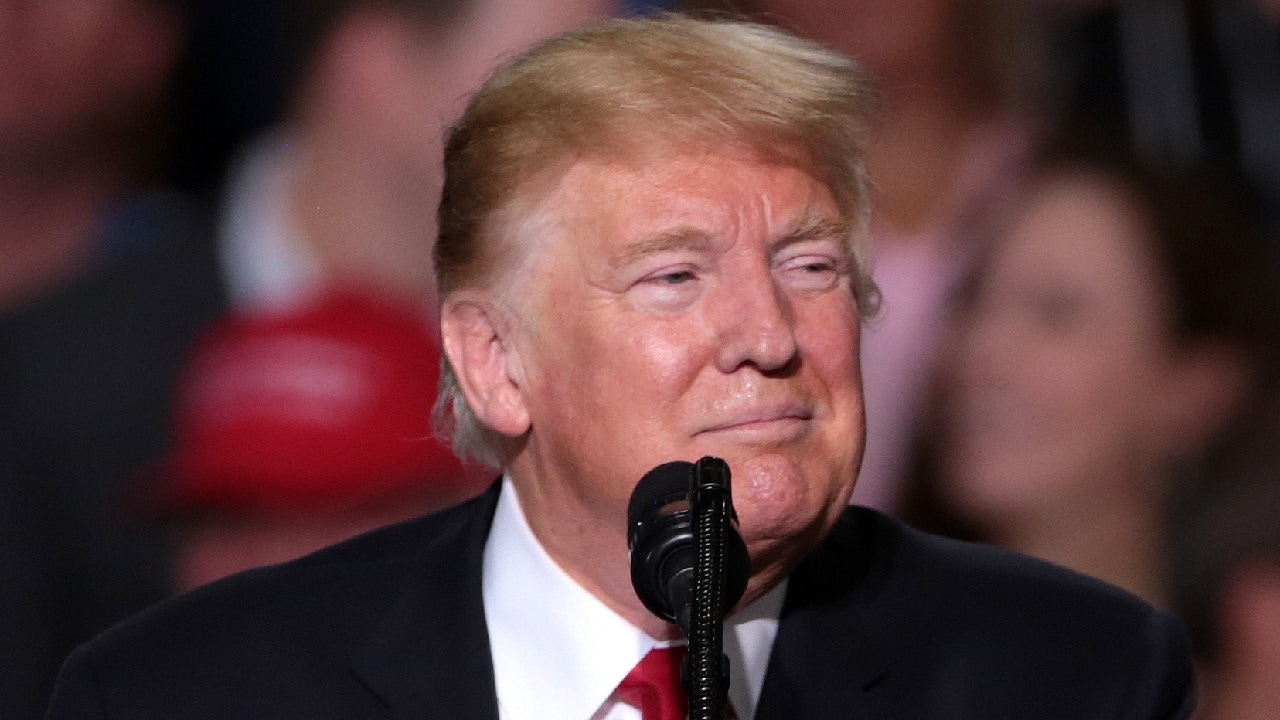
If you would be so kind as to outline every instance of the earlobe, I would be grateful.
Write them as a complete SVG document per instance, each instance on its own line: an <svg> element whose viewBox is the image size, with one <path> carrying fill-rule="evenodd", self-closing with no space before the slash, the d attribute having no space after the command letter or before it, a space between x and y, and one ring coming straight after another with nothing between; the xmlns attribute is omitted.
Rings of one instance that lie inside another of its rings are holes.
<svg viewBox="0 0 1280 720"><path fill-rule="evenodd" d="M455 373L461 390L474 415L486 426L505 436L518 437L528 431L530 422L518 373L519 361L510 342L508 320L485 293L457 290L443 301L441 323L443 348Z"/></svg>

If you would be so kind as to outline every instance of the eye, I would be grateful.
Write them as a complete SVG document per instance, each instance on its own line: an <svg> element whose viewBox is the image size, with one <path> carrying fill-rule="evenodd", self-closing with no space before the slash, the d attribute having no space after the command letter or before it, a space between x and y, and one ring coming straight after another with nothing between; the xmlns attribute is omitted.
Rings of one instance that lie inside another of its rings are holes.
<svg viewBox="0 0 1280 720"><path fill-rule="evenodd" d="M804 254L786 260L780 265L780 270L787 284L798 289L815 291L828 289L835 286L842 275L842 265L838 258L824 254Z"/></svg>
<svg viewBox="0 0 1280 720"><path fill-rule="evenodd" d="M812 274L830 272L834 272L836 268L834 262L823 260L817 260L801 264L799 269Z"/></svg>
<svg viewBox="0 0 1280 720"><path fill-rule="evenodd" d="M632 290L633 296L640 305L654 310L666 312L686 307L696 299L702 286L702 274L698 268L683 264L675 266L668 266L645 275L635 283Z"/></svg>
<svg viewBox="0 0 1280 720"><path fill-rule="evenodd" d="M678 285L685 284L694 280L696 276L692 270L676 270L653 275L646 279L646 281L662 285Z"/></svg>

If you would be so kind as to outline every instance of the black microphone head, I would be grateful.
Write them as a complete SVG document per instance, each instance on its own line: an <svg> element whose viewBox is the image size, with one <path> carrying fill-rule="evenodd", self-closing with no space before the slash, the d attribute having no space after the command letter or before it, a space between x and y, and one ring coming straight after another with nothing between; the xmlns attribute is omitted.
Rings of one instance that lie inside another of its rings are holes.
<svg viewBox="0 0 1280 720"><path fill-rule="evenodd" d="M676 501L689 499L695 465L693 463L682 461L673 461L657 466L643 476L633 491L629 501L627 513L628 531L628 547L634 546L636 535L643 523L651 519L654 511Z"/></svg>
<svg viewBox="0 0 1280 720"><path fill-rule="evenodd" d="M628 546L631 551L631 579L637 595L651 612L669 622L677 622L677 609L671 596L673 579L680 576L677 584L681 590L690 585L694 566L694 544L689 505L695 466L688 462L676 461L659 465L644 475L633 491L628 506Z"/></svg>

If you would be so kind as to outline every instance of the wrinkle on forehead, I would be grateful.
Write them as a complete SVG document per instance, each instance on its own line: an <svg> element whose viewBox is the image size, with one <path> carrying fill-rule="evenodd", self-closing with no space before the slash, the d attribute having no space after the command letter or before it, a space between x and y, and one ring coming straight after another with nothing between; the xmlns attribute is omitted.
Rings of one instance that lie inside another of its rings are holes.
<svg viewBox="0 0 1280 720"><path fill-rule="evenodd" d="M823 219L835 223L841 215L828 189L806 164L780 162L755 154L729 150L655 156L649 164L638 165L628 162L582 161L569 170L549 201L559 200L571 209L590 208L586 212L601 218L607 216L638 221L637 236L652 235L637 240L660 248L676 241L688 244L695 233L719 234L733 231L743 220L749 219L767 229L782 221L788 225L775 233L779 236L797 232L811 233ZM596 204L602 197L630 200L598 213ZM807 178L809 182L774 185L774 181L792 172ZM777 196L778 187L790 187L795 192ZM818 211L815 206L830 203L831 212ZM644 221L650 217L658 224L651 228L644 227ZM590 191L591 197L576 196Z"/></svg>

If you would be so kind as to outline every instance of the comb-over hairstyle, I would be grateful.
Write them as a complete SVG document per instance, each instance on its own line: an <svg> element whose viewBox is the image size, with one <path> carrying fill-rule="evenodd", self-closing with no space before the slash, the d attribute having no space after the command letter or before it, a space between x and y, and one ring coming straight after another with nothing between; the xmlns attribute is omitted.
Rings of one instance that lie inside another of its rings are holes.
<svg viewBox="0 0 1280 720"><path fill-rule="evenodd" d="M435 265L441 298L462 287L492 287L520 262L523 234L510 231L521 219L503 217L537 180L551 178L580 158L637 159L657 149L675 152L734 146L770 159L802 164L826 184L850 229L847 241L858 266L855 290L862 313L870 314L879 300L869 276L867 236L870 191L865 166L865 148L874 100L865 71L853 60L782 30L741 20L666 15L652 18L615 20L550 38L500 67L475 96L448 136ZM436 425L451 434L458 455L496 466L502 465L500 437L481 424L467 406L447 358L443 358Z"/></svg>

